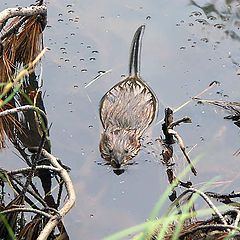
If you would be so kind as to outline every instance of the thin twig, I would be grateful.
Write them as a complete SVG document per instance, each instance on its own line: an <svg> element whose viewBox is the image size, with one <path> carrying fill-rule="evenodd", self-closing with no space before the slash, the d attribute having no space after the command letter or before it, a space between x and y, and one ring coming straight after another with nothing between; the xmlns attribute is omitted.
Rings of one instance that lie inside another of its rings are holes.
<svg viewBox="0 0 240 240"><path fill-rule="evenodd" d="M171 129L167 130L169 131L169 134L171 134L177 139L179 146L185 157L187 161L190 166L191 170L196 177L197 173L197 172L191 161L191 160L188 155L186 151L186 150L183 140L179 134L175 131Z"/></svg>
<svg viewBox="0 0 240 240"><path fill-rule="evenodd" d="M6 214L12 212L30 212L43 215L44 216L48 218L51 218L52 216L52 215L40 210L31 208L25 208L21 207L23 208L19 207L21 208L13 208L1 211L0 214Z"/></svg>
<svg viewBox="0 0 240 240"><path fill-rule="evenodd" d="M47 117L44 111L37 107L32 105L26 105L18 107L5 110L1 112L0 113L0 118L10 114L14 114L18 112L22 112L26 111L33 110L40 113L45 120L47 120Z"/></svg>
<svg viewBox="0 0 240 240"><path fill-rule="evenodd" d="M193 97L189 100L184 103L175 109L174 109L173 113L175 113L180 110L187 105L192 102L194 98L198 98L205 93L211 89L215 86L219 84L219 83L215 81L211 83L210 83L208 87ZM164 118L162 119L156 123L156 126L163 122L164 120Z"/></svg>
<svg viewBox="0 0 240 240"><path fill-rule="evenodd" d="M207 195L199 190L192 187L190 188L189 188L182 193L171 205L168 212L169 213L173 207L174 206L178 203L179 203L182 198L189 192L197 193L199 195L204 199L209 206L216 214L224 225L227 225L227 223L224 217L223 216Z"/></svg>
<svg viewBox="0 0 240 240"><path fill-rule="evenodd" d="M13 170L6 173L9 175L23 174L30 171L31 171L32 168L30 167L26 167L28 168L23 168L15 170ZM36 166L36 170L48 170L56 172L60 171L59 170L59 169L54 167L45 165L40 165L42 166Z"/></svg>

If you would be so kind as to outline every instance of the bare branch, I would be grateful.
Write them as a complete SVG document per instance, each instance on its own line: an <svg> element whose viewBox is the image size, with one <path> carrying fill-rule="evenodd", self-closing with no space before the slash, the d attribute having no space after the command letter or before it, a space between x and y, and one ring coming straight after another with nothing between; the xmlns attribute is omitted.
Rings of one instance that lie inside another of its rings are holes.
<svg viewBox="0 0 240 240"><path fill-rule="evenodd" d="M17 108L8 109L4 111L0 112L0 117L3 117L10 114L14 114L18 112L22 112L26 111L33 110L40 113L42 117L46 120L47 120L47 118L45 112L39 108L35 106L31 105L23 105L25 106L15 107Z"/></svg>
<svg viewBox="0 0 240 240"><path fill-rule="evenodd" d="M64 182L68 195L68 200L63 207L59 211L59 216L55 216L51 217L49 221L41 232L37 240L45 240L50 234L60 221L62 217L64 217L70 210L74 205L75 203L76 197L73 185L68 173L59 163L56 157L55 157L43 149L41 153L47 159L48 159L52 166L55 167L59 169L59 174L62 178ZM37 148L36 151L38 150Z"/></svg>
<svg viewBox="0 0 240 240"><path fill-rule="evenodd" d="M189 192L197 193L199 195L204 199L209 206L216 214L224 225L227 225L227 223L224 217L223 216L207 195L199 190L192 187L189 188L182 193L171 205L168 211L168 213L172 210L173 206L174 206L179 203L180 200Z"/></svg>
<svg viewBox="0 0 240 240"><path fill-rule="evenodd" d="M47 13L47 7L43 5L39 6L23 7L12 8L9 8L4 10L1 12L0 13L0 31L1 31L3 27L7 20L13 17L18 16L31 16L40 14L42 15L46 15Z"/></svg>
<svg viewBox="0 0 240 240"><path fill-rule="evenodd" d="M32 168L30 167L26 167L28 168L23 168L7 172L8 175L10 175L23 174L32 170ZM56 172L60 171L58 170L60 169L50 166L42 165L40 166L36 166L36 170L50 170Z"/></svg>
<svg viewBox="0 0 240 240"><path fill-rule="evenodd" d="M183 140L179 134L175 131L171 129L168 129L168 133L172 135L177 139L179 146L183 153L187 161L190 166L191 170L196 177L197 173L197 172L192 163L186 151L186 150Z"/></svg>
<svg viewBox="0 0 240 240"><path fill-rule="evenodd" d="M35 209L31 208L25 208L21 207L19 208L13 208L5 210L0 212L0 214L6 214L12 212L30 212L42 215L48 218L51 218L52 216L52 215L40 210Z"/></svg>

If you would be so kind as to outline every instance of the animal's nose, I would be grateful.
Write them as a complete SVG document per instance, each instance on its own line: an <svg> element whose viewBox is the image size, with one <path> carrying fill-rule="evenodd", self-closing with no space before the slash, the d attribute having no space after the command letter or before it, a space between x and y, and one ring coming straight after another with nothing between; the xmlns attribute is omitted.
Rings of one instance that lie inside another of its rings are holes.
<svg viewBox="0 0 240 240"><path fill-rule="evenodd" d="M121 166L120 162L116 159L112 159L111 162L111 166L115 168L120 168Z"/></svg>
<svg viewBox="0 0 240 240"><path fill-rule="evenodd" d="M119 168L118 169L122 166L121 165L123 162L124 157L120 151L114 151L112 152L111 161L111 166L115 168Z"/></svg>

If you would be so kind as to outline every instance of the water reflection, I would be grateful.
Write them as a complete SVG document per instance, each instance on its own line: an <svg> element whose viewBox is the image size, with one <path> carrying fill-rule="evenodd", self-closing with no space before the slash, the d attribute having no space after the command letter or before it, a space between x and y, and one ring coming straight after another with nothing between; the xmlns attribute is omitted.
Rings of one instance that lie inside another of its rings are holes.
<svg viewBox="0 0 240 240"><path fill-rule="evenodd" d="M197 19L195 20L202 23L211 24L211 22L214 22L220 21L223 23L217 23L213 24L214 27L218 29L225 29L225 34L232 38L234 40L239 41L240 39L239 31L240 21L240 10L239 1L235 0L217 1L210 1L206 0L199 3L198 2L200 1L196 1L190 0L190 4L201 9L204 13L207 18L208 19ZM202 15L201 12L194 12L189 16L193 16L198 17Z"/></svg>

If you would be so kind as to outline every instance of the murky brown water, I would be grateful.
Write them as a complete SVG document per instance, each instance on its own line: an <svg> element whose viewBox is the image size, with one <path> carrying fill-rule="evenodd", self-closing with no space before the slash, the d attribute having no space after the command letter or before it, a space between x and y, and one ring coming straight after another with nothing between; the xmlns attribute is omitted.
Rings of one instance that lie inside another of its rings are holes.
<svg viewBox="0 0 240 240"><path fill-rule="evenodd" d="M157 122L163 118L165 106L176 108L203 90L213 81L219 81L221 85L211 89L202 98L239 101L240 78L237 74L240 62L240 5L235 1L230 1L229 7L222 1L196 1L194 5L188 0L176 1L123 1L95 0L89 1L67 0L61 1L53 0L48 2L48 26L45 31L45 45L51 48L44 60L44 87L46 91L44 99L49 121L53 123L50 134L53 154L60 158L64 163L72 168L71 175L74 182L77 195L76 207L66 216L64 221L71 239L98 239L125 228L145 221L154 205L165 189L167 184L166 170L157 156L161 151L156 144L151 145L151 141L161 134L161 124L156 125L146 134L150 137L145 140L143 149L135 159L138 164L130 166L124 174L116 176L109 167L99 165L102 161L98 150L101 128L98 111L99 101L105 92L127 73L129 47L134 33L138 26L144 23L146 27L143 43L141 75L155 91L160 103L160 107ZM227 114L222 110L212 106L198 105L194 101L176 113L176 118L188 115L194 123L183 125L178 129L188 147L193 148L189 156L193 159L201 154L205 154L197 164L198 176L188 176L195 186L199 186L218 175L220 181L211 188L217 191L226 192L238 190L240 175L240 158L232 154L240 147L239 130L232 122L222 119ZM15 168L23 163L12 153L11 145L1 156L0 165L6 168ZM185 160L177 149L176 166L178 173L186 166ZM1 1L0 9L12 6L18 1ZM99 71L112 71L87 86L99 73ZM26 6L30 2L25 0L18 2Z"/></svg>

